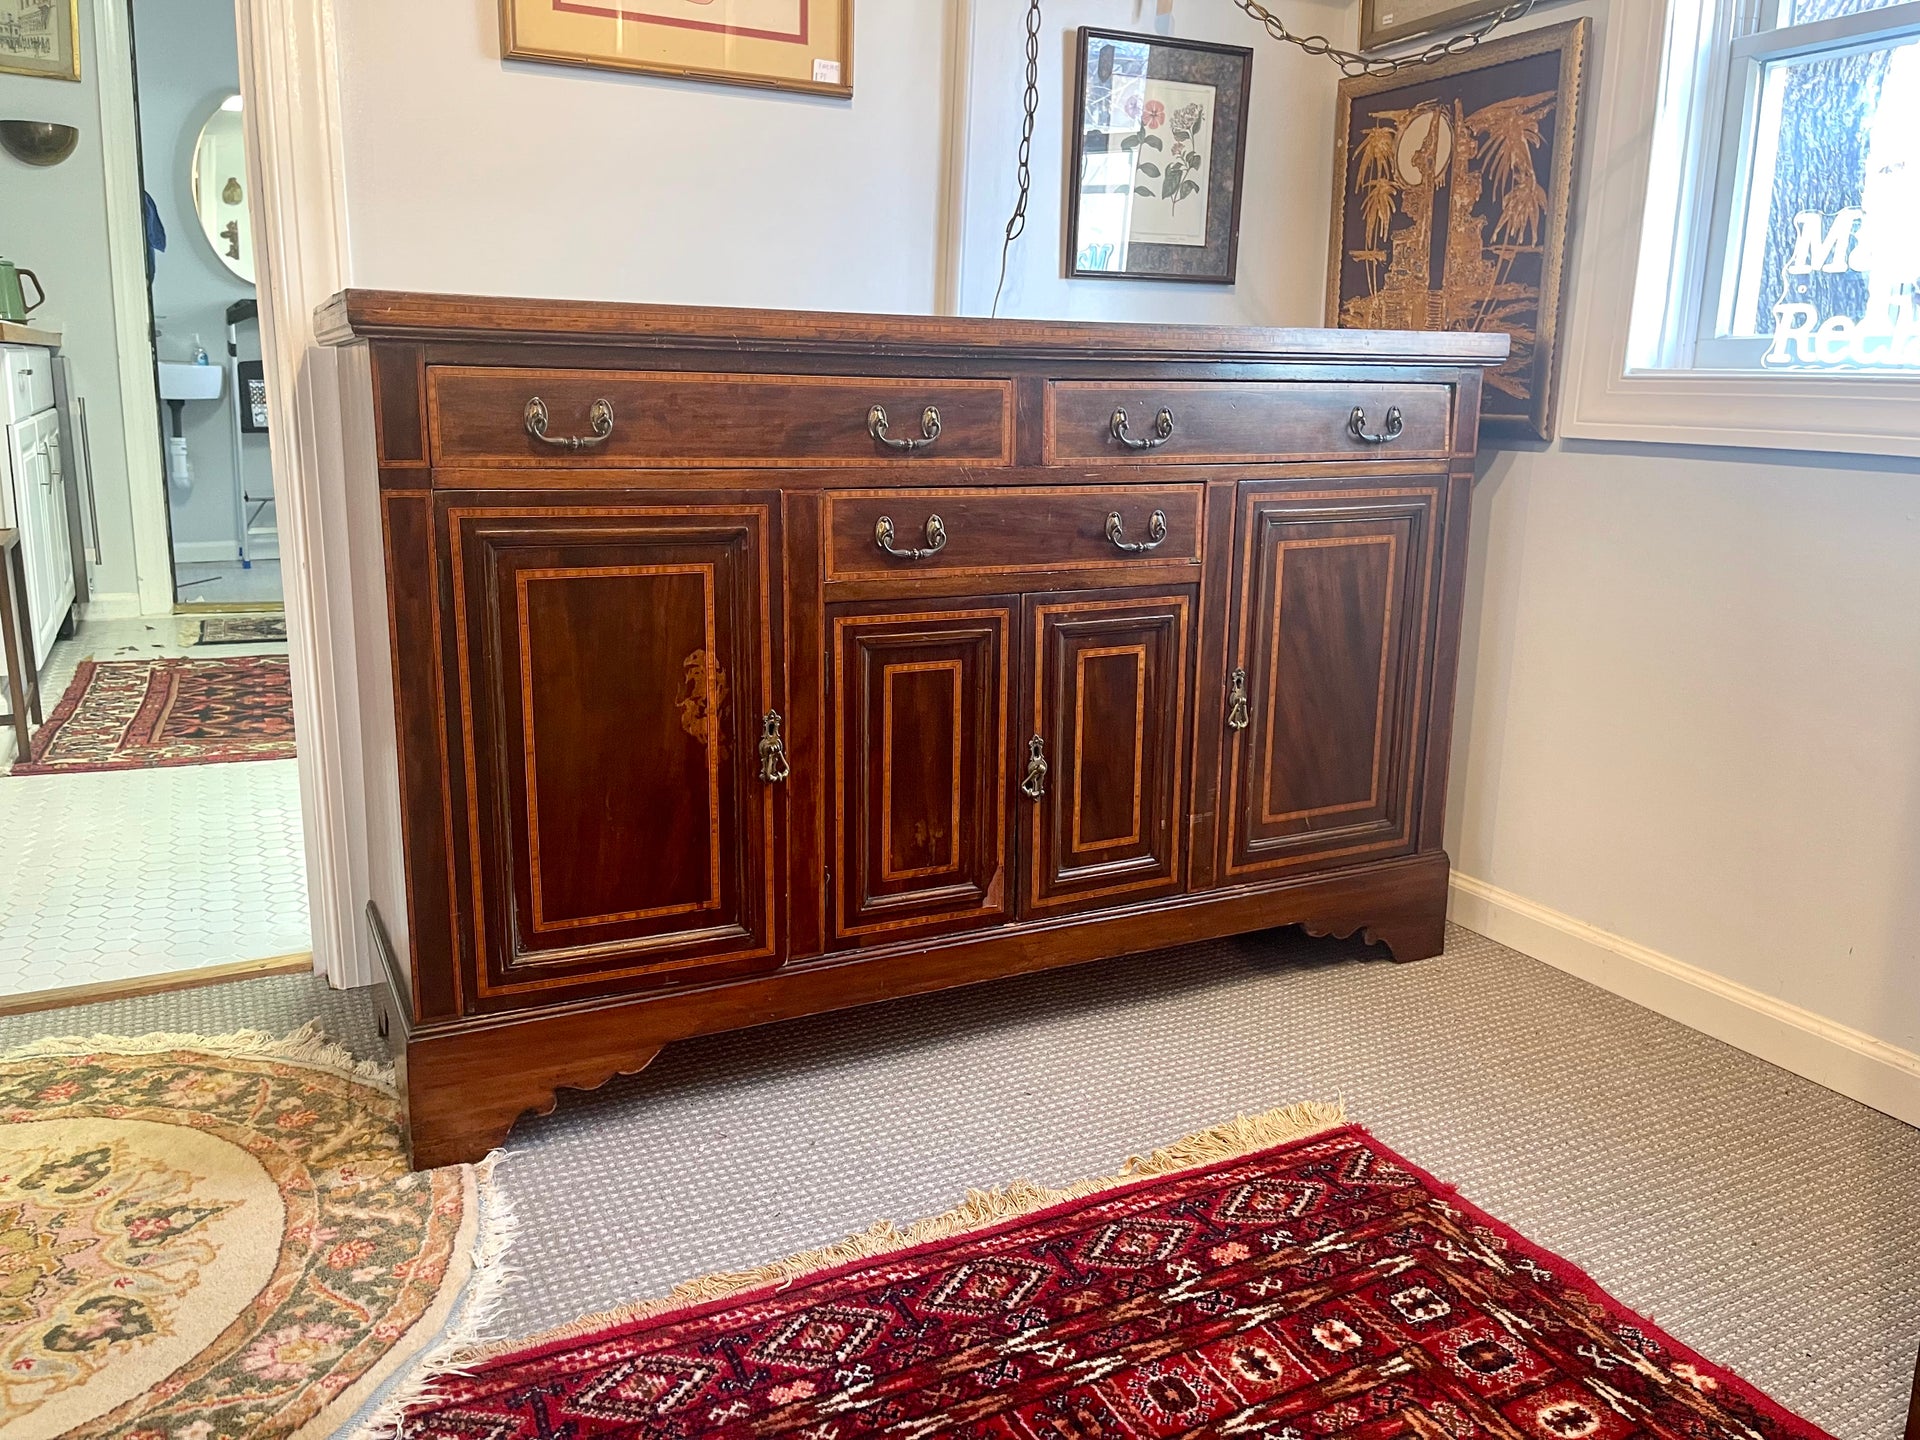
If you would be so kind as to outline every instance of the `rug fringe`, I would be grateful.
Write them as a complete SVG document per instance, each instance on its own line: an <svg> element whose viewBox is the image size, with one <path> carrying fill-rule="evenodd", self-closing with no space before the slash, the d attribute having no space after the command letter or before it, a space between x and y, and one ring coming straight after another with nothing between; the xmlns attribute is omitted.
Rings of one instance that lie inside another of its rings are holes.
<svg viewBox="0 0 1920 1440"><path fill-rule="evenodd" d="M628 1323L769 1286L784 1287L813 1273L958 1236L1145 1179L1228 1160L1333 1130L1347 1123L1344 1102L1303 1102L1233 1119L1189 1135L1146 1154L1129 1156L1118 1173L1051 1188L1023 1178L992 1189L969 1189L963 1202L946 1212L900 1227L885 1219L841 1241L746 1270L715 1274L683 1282L661 1297L592 1315L531 1337L477 1346L443 1366L442 1374L468 1373L499 1355L580 1338L618 1324Z"/></svg>
<svg viewBox="0 0 1920 1440"><path fill-rule="evenodd" d="M332 1440L382 1440L403 1434L403 1420L408 1409L432 1398L440 1380L462 1371L462 1358L490 1336L512 1274L505 1257L518 1237L520 1221L495 1173L507 1157L497 1149L471 1167L476 1201L476 1230L471 1247L468 1294L444 1334L410 1364L391 1392L356 1425L337 1434Z"/></svg>
<svg viewBox="0 0 1920 1440"><path fill-rule="evenodd" d="M158 1032L136 1036L95 1035L45 1038L0 1054L0 1063L33 1058L75 1058L93 1054L152 1055L182 1050L226 1057L263 1058L328 1072L395 1093L394 1067L381 1060L361 1060L345 1047L329 1037L316 1021L310 1021L285 1037L258 1030L246 1030L215 1036L175 1032Z"/></svg>

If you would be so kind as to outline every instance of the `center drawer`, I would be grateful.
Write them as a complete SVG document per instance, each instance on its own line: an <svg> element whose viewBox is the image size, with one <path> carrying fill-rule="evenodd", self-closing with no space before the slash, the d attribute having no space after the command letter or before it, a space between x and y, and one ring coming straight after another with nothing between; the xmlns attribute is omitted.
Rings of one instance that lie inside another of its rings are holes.
<svg viewBox="0 0 1920 1440"><path fill-rule="evenodd" d="M830 492L826 498L827 580L868 580L926 574L980 576L1142 565L1199 565L1202 552L1204 486L1195 485L1139 486L1074 485L1043 488L914 489Z"/></svg>
<svg viewBox="0 0 1920 1440"><path fill-rule="evenodd" d="M1012 460L1013 407L1010 380L883 378L458 366L432 366L426 371L433 462L441 466L796 467L1005 464Z"/></svg>

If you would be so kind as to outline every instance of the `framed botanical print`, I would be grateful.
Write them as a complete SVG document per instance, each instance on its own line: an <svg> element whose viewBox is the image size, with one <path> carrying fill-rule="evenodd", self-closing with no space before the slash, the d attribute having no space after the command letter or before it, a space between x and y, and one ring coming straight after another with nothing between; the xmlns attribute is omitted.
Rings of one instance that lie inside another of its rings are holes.
<svg viewBox="0 0 1920 1440"><path fill-rule="evenodd" d="M1082 27L1078 33L1078 61L1066 272L1073 278L1128 278L1231 283L1235 277L1252 61L1251 49Z"/></svg>
<svg viewBox="0 0 1920 1440"><path fill-rule="evenodd" d="M1492 15L1503 7L1505 0L1361 0L1360 49L1365 52L1411 37L1464 26Z"/></svg>
<svg viewBox="0 0 1920 1440"><path fill-rule="evenodd" d="M1346 328L1505 332L1513 342L1508 361L1486 374L1481 428L1550 437L1562 276L1570 218L1583 72L1591 25L1585 18L1481 45L1470 52L1397 74L1345 80L1339 89L1326 324Z"/></svg>
<svg viewBox="0 0 1920 1440"><path fill-rule="evenodd" d="M78 27L78 0L0 0L0 73L76 81L80 79L80 51Z"/></svg>
<svg viewBox="0 0 1920 1440"><path fill-rule="evenodd" d="M852 0L500 0L503 57L648 73L848 97L852 94Z"/></svg>

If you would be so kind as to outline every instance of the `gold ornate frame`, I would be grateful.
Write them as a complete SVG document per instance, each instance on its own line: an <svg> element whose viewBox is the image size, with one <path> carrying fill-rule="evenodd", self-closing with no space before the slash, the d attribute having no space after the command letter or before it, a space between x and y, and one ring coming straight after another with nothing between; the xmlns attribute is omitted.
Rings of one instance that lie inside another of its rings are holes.
<svg viewBox="0 0 1920 1440"><path fill-rule="evenodd" d="M1337 328L1341 306L1342 259L1352 158L1350 148L1353 101L1379 93L1458 76L1538 54L1557 52L1562 55L1556 98L1556 125L1548 178L1548 214L1534 347L1543 360L1528 416L1482 416L1481 432L1532 434L1545 441L1552 438L1553 405L1560 367L1558 330L1580 134L1580 109L1592 21L1584 17L1480 45L1468 52L1398 75L1353 78L1342 82L1338 92L1325 325Z"/></svg>
<svg viewBox="0 0 1920 1440"><path fill-rule="evenodd" d="M528 60L590 68L648 74L814 94L850 99L853 91L854 0L833 0L839 10L840 81L833 83L784 78L705 67L648 61L537 47L517 34L516 14L521 0L499 0L502 59Z"/></svg>
<svg viewBox="0 0 1920 1440"><path fill-rule="evenodd" d="M78 82L81 77L81 41L79 25L79 0L68 0L68 30L71 62L67 72L58 72L39 69L25 68L0 60L0 73L37 78Z"/></svg>

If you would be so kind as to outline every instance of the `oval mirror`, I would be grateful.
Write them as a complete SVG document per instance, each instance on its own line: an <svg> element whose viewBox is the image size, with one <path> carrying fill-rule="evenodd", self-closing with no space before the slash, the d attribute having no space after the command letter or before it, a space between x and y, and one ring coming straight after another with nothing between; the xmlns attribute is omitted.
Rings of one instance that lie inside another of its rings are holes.
<svg viewBox="0 0 1920 1440"><path fill-rule="evenodd" d="M255 277L246 192L248 184L240 95L234 94L225 99L203 125L193 153L192 188L198 221L215 254L235 276L252 285Z"/></svg>

